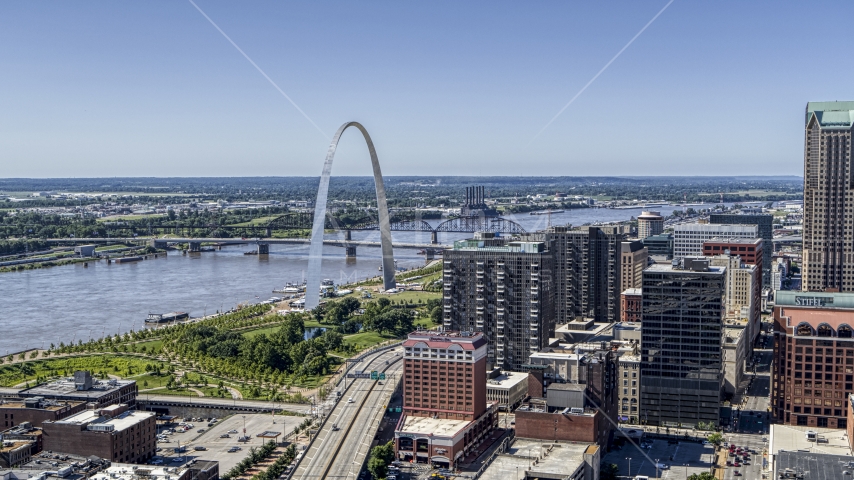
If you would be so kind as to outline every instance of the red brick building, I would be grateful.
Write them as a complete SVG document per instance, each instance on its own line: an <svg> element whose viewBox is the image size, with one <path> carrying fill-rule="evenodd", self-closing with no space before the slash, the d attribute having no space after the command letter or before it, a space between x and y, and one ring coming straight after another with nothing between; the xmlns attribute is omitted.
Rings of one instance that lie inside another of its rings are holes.
<svg viewBox="0 0 854 480"><path fill-rule="evenodd" d="M0 424L3 430L14 427L28 421L32 426L39 427L46 421L56 421L83 411L86 407L85 402L52 401L37 397L18 400L0 402Z"/></svg>
<svg viewBox="0 0 854 480"><path fill-rule="evenodd" d="M524 405L515 411L516 437L553 441L565 441L598 444L602 445L601 432L607 432L611 430L611 426L600 411L588 411L584 413L566 413L558 412L550 413L542 409L538 410ZM607 442L607 433L604 440Z"/></svg>
<svg viewBox="0 0 854 480"><path fill-rule="evenodd" d="M397 458L406 461L412 460L450 468L489 432L497 426L496 405L486 405L486 369L487 343L482 333L438 332L413 332L404 343L403 402L405 410L395 430L395 447Z"/></svg>
<svg viewBox="0 0 854 480"><path fill-rule="evenodd" d="M625 290L621 294L621 322L641 322L642 302L642 288L630 288Z"/></svg>
<svg viewBox="0 0 854 480"><path fill-rule="evenodd" d="M848 418L851 413L849 398L854 391L854 294L789 291L777 291L774 312L774 351L771 401L773 417L783 424L835 428L851 428Z"/></svg>
<svg viewBox="0 0 854 480"><path fill-rule="evenodd" d="M43 423L43 449L84 456L94 455L114 462L129 463L142 463L154 456L156 445L156 422L154 412L127 411L127 405L114 405L100 410L87 410L59 421L48 421Z"/></svg>
<svg viewBox="0 0 854 480"><path fill-rule="evenodd" d="M760 273L759 284L762 284L761 278L763 265L763 239L759 238L754 239L736 238L714 238L703 243L702 250L704 256L714 256L724 254L729 252L729 255L741 257L741 262L750 265L756 265Z"/></svg>

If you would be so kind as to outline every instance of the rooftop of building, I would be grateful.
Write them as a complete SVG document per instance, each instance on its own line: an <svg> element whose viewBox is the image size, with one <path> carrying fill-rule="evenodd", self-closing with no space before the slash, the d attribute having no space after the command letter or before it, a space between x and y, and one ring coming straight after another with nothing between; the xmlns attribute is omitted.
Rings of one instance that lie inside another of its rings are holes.
<svg viewBox="0 0 854 480"><path fill-rule="evenodd" d="M485 480L503 480L519 478L516 473L531 472L524 478L536 478L541 475L547 478L563 478L575 472L584 462L585 453L593 454L598 446L581 443L551 443L540 440L517 438L505 453L498 455L483 472L478 478ZM537 464L533 465L534 459L538 459Z"/></svg>
<svg viewBox="0 0 854 480"><path fill-rule="evenodd" d="M43 451L32 456L31 460L20 468L30 472L31 476L35 476L39 470L44 471L55 471L65 468L70 468L79 472L89 472L108 464L107 460L94 456L87 457L83 456L51 451Z"/></svg>
<svg viewBox="0 0 854 480"><path fill-rule="evenodd" d="M89 478L93 480L137 480L140 478L145 478L149 480L177 478L183 475L187 470L186 468L148 465L120 464L113 463L110 467Z"/></svg>
<svg viewBox="0 0 854 480"><path fill-rule="evenodd" d="M412 347L418 344L424 344L431 348L448 348L455 345L465 350L474 350L487 344L482 332L437 331L417 331L409 334L407 339L403 344L404 347Z"/></svg>
<svg viewBox="0 0 854 480"><path fill-rule="evenodd" d="M664 218L659 211L644 211L636 218L639 220L663 220Z"/></svg>
<svg viewBox="0 0 854 480"><path fill-rule="evenodd" d="M638 322L618 322L614 324L614 330L623 330L642 331L642 323Z"/></svg>
<svg viewBox="0 0 854 480"><path fill-rule="evenodd" d="M805 125L809 124L812 117L815 116L818 122L822 127L833 128L851 128L854 123L854 102L850 101L835 101L831 102L808 102L806 108Z"/></svg>
<svg viewBox="0 0 854 480"><path fill-rule="evenodd" d="M5 453L12 452L19 449L24 447L28 448L36 440L14 440L10 441L5 439L0 445L0 453Z"/></svg>
<svg viewBox="0 0 854 480"><path fill-rule="evenodd" d="M60 401L48 399L44 399L37 404L33 404L33 402L28 402L24 399L0 399L0 408L7 409L34 409L52 411L56 411L64 408L75 407L84 403L86 403L81 401Z"/></svg>
<svg viewBox="0 0 854 480"><path fill-rule="evenodd" d="M719 231L742 232L758 232L758 226L750 224L720 224L698 223L687 223L683 224L674 225L674 232L676 233L688 231Z"/></svg>
<svg viewBox="0 0 854 480"><path fill-rule="evenodd" d="M547 386L548 390L565 391L571 391L582 392L588 387L584 384L570 383L551 383Z"/></svg>
<svg viewBox="0 0 854 480"><path fill-rule="evenodd" d="M756 246L761 248L763 243L763 239L759 238L741 238L719 237L714 237L710 239L705 241L704 240L704 244L717 244L715 243L726 244L751 245Z"/></svg>
<svg viewBox="0 0 854 480"><path fill-rule="evenodd" d="M621 293L622 295L631 296L641 296L642 294L642 289L640 288L628 288Z"/></svg>
<svg viewBox="0 0 854 480"><path fill-rule="evenodd" d="M435 436L449 437L453 437L467 426L471 421L467 420L445 419L405 415L403 421L399 423L398 432L405 433L423 433Z"/></svg>
<svg viewBox="0 0 854 480"><path fill-rule="evenodd" d="M496 389L510 389L516 385L527 382L528 378L528 373L512 372L506 371L508 372L502 372L498 377L487 379L487 388Z"/></svg>
<svg viewBox="0 0 854 480"><path fill-rule="evenodd" d="M623 354L619 357L619 362L626 362L639 363L642 357L638 354L628 352Z"/></svg>
<svg viewBox="0 0 854 480"><path fill-rule="evenodd" d="M742 327L740 328L737 327L727 326L724 329L724 340L723 347L730 345L736 345L746 329Z"/></svg>
<svg viewBox="0 0 854 480"><path fill-rule="evenodd" d="M555 329L556 338L564 337L583 333L587 335L598 335L609 328L614 324L605 322L596 322L590 319L577 319L562 325L557 326Z"/></svg>
<svg viewBox="0 0 854 480"><path fill-rule="evenodd" d="M97 425L112 426L113 431L121 431L133 426L142 421L155 416L156 413L132 410L124 412L113 418L99 415L101 410L87 410L52 423L59 424L74 424L82 426Z"/></svg>
<svg viewBox="0 0 854 480"><path fill-rule="evenodd" d="M118 380L114 379L106 380L93 380L91 388L84 390L78 390L78 386L73 377L69 377L40 385L20 391L19 395L28 397L37 396L43 396L47 398L59 396L68 397L78 397L82 400L95 396L100 396L120 389L126 386L137 383L133 380Z"/></svg>
<svg viewBox="0 0 854 480"><path fill-rule="evenodd" d="M652 273L687 274L704 273L721 275L725 273L726 267L708 265L708 257L684 257L682 263L674 264L679 260L675 260L668 264L652 264L644 270L644 275ZM705 260L705 266L703 266L703 260ZM689 259L692 260L689 264ZM695 259L700 261L693 261Z"/></svg>
<svg viewBox="0 0 854 480"><path fill-rule="evenodd" d="M847 456L820 454L809 452L796 451L790 452L780 452L775 460L775 467L778 473L778 478L796 478L800 480L813 480L844 479L851 478L851 472L854 468L854 458Z"/></svg>
<svg viewBox="0 0 854 480"><path fill-rule="evenodd" d="M781 451L794 451L803 450L808 452L837 455L851 455L851 451L848 443L846 430L814 427L777 424L771 424L769 439L769 453L775 455ZM807 440L806 432L816 432L818 441L812 441Z"/></svg>
<svg viewBox="0 0 854 480"><path fill-rule="evenodd" d="M541 253L547 250L547 244L541 240L533 239L523 239L508 237L502 237L491 232L477 232L473 238L455 241L453 246L453 250L462 251L468 250L473 251L484 251L504 253Z"/></svg>

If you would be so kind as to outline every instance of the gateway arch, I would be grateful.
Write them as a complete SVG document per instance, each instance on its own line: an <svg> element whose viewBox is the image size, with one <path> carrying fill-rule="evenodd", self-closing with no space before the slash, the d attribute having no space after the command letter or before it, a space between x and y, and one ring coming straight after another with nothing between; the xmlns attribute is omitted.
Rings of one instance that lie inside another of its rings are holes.
<svg viewBox="0 0 854 480"><path fill-rule="evenodd" d="M378 224L381 238L382 262L384 286L385 291L396 286L395 277L395 271L390 224L385 190L378 158L372 141L366 129L359 122L347 122L340 127L333 138L329 147L320 180L316 201L309 255L305 300L305 310L314 309L319 303L324 226L325 224L328 190L333 159L341 136L349 127L354 127L361 131L367 144L371 159L375 184L379 220Z"/></svg>

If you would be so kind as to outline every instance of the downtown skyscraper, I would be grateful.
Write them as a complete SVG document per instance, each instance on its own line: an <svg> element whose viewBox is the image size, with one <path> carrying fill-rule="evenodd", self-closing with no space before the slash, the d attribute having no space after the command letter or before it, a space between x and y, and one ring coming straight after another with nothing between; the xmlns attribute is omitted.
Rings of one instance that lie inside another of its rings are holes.
<svg viewBox="0 0 854 480"><path fill-rule="evenodd" d="M804 160L804 217L802 290L807 291L854 292L854 203L854 171L852 167L851 139L854 122L854 102L809 102L806 106Z"/></svg>

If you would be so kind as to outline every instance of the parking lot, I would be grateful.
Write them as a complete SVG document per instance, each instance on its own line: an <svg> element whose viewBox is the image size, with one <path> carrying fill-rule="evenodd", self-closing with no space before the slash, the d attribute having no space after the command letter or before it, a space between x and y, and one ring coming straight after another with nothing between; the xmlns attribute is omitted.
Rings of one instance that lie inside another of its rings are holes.
<svg viewBox="0 0 854 480"><path fill-rule="evenodd" d="M225 473L245 457L250 447L258 447L272 439L257 436L264 432L275 432L280 434L277 440L281 441L284 437L303 421L305 417L293 416L273 416L269 414L247 414L245 415L233 415L220 420L212 427L208 427L207 418L200 421L190 421L195 427L184 433L176 432L166 436L168 441L158 441L157 446L161 449L155 458L161 460L165 465L176 466L182 465L195 459L202 460L219 460L219 472ZM243 434L244 424L248 440L243 442L238 441ZM167 429L174 430L178 423L172 426L158 428L159 432ZM184 453L175 453L175 447L185 447ZM235 447L239 447L239 450L231 451ZM175 458L182 459L175 462Z"/></svg>
<svg viewBox="0 0 854 480"><path fill-rule="evenodd" d="M604 457L604 462L616 464L619 469L619 475L623 478L633 478L638 475L647 476L651 479L656 478L672 480L685 480L689 475L709 472L714 458L714 448L710 445L705 445L693 442L643 438L643 442L648 448L638 448L628 442L619 450L613 450ZM655 465L656 461L668 467L664 469L659 469L657 478Z"/></svg>

